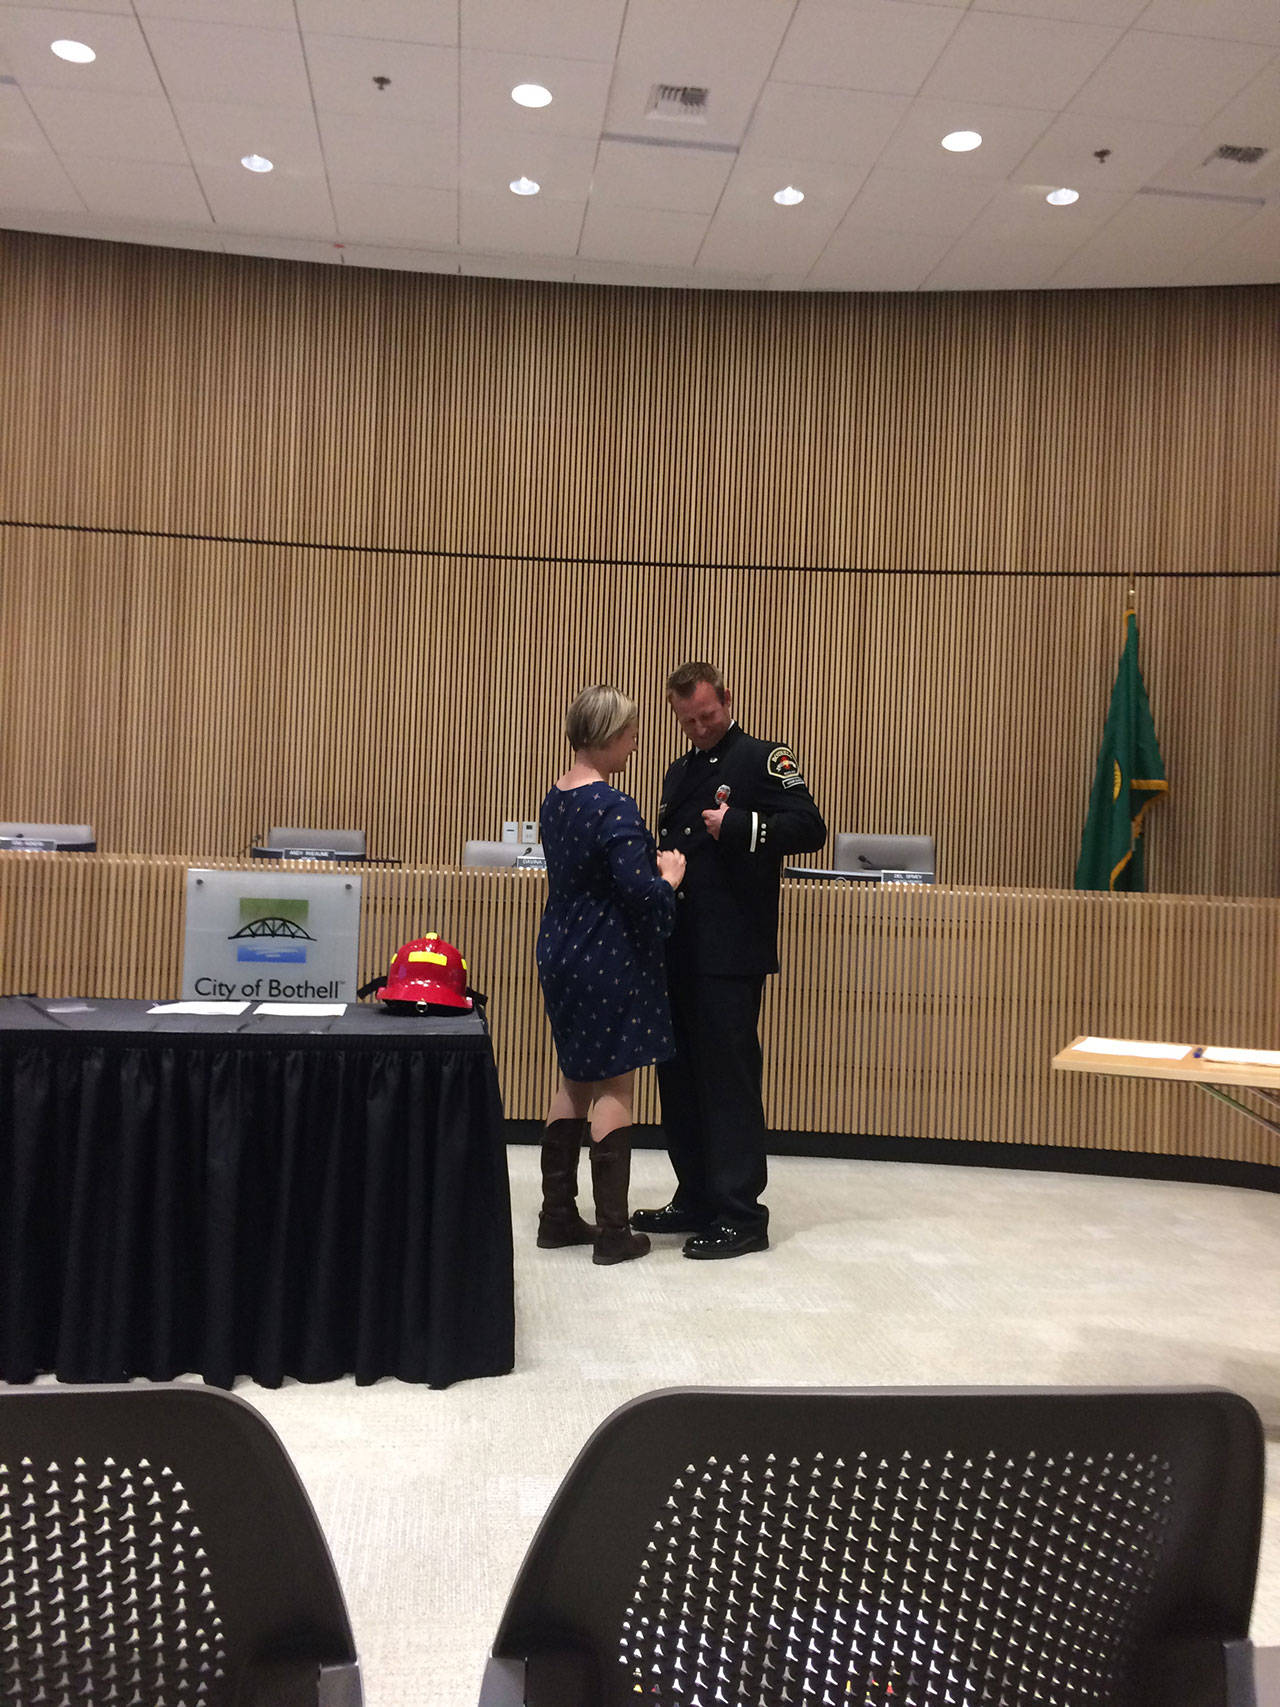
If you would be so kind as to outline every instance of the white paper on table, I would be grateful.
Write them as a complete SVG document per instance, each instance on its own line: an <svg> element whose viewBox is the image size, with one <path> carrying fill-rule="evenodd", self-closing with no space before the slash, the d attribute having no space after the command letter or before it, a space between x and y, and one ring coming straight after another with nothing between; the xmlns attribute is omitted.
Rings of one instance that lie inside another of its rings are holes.
<svg viewBox="0 0 1280 1707"><path fill-rule="evenodd" d="M339 1016L345 1013L346 1003L331 1004L319 1003L285 1002L268 1003L259 1003L255 1009L255 1016L309 1017Z"/></svg>
<svg viewBox="0 0 1280 1707"><path fill-rule="evenodd" d="M94 1011L92 1004L80 1002L81 1003L66 1003L54 1005L46 1005L45 1010L49 1015L61 1015Z"/></svg>
<svg viewBox="0 0 1280 1707"><path fill-rule="evenodd" d="M1202 1052L1202 1060L1249 1066L1261 1066L1280 1067L1280 1051L1251 1051L1238 1048L1213 1046L1204 1048Z"/></svg>
<svg viewBox="0 0 1280 1707"><path fill-rule="evenodd" d="M146 1011L151 1014L181 1014L211 1016L224 1015L233 1016L243 1014L249 1005L248 1001L232 1002L202 1001L182 1001L168 1004L155 1004Z"/></svg>
<svg viewBox="0 0 1280 1707"><path fill-rule="evenodd" d="M1192 1055L1192 1046L1174 1043L1162 1043L1088 1037L1074 1046L1074 1052L1133 1057L1160 1060L1180 1060Z"/></svg>

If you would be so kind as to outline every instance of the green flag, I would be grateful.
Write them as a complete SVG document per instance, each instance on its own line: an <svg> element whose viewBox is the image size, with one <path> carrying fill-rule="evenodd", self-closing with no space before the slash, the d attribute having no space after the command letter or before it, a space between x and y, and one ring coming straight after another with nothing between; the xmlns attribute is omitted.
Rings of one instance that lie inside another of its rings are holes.
<svg viewBox="0 0 1280 1707"><path fill-rule="evenodd" d="M1142 846L1143 817L1150 803L1168 790L1147 695L1139 667L1136 613L1131 609L1125 612L1126 635L1099 754L1075 878L1075 888L1141 892L1144 888Z"/></svg>

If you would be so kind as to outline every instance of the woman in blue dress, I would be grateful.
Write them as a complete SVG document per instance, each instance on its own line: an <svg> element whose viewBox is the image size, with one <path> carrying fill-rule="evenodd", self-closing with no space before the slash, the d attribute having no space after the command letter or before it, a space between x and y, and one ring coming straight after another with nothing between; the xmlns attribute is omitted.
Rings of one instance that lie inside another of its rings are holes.
<svg viewBox="0 0 1280 1707"><path fill-rule="evenodd" d="M537 942L538 970L561 1071L561 1082L547 1116L541 1157L543 1196L537 1242L543 1249L593 1243L596 1264L612 1264L645 1255L650 1241L629 1229L627 1208L635 1068L671 1058L674 1052L662 944L674 925L677 889L684 874L684 855L658 852L633 799L607 780L622 771L638 744L636 703L611 686L595 685L578 694L565 719L574 762L549 790L540 812L540 833L548 870L548 895ZM576 1209L578 1156L588 1138L597 1228L585 1223Z"/></svg>

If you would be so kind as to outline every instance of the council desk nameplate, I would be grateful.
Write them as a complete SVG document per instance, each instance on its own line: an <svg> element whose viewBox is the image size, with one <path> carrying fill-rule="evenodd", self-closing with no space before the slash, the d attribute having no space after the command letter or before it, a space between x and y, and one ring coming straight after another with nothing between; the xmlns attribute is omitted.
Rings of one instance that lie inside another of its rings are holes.
<svg viewBox="0 0 1280 1707"><path fill-rule="evenodd" d="M351 1002L356 994L361 883L358 876L190 868L187 873L182 999Z"/></svg>

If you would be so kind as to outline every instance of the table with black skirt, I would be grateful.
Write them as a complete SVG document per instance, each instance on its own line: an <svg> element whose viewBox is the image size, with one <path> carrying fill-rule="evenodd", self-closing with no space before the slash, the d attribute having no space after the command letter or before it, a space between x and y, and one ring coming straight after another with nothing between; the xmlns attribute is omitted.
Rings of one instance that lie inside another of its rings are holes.
<svg viewBox="0 0 1280 1707"><path fill-rule="evenodd" d="M511 1228L501 1103L488 1032L480 1016L393 1016L377 1005L351 1006L340 1016L151 1013L145 1002L0 999L0 1379L26 1383L44 1371L70 1382L166 1379L192 1372L223 1388L245 1375L265 1386L351 1376L364 1385L385 1376L436 1386L511 1370L514 1344Z"/></svg>

